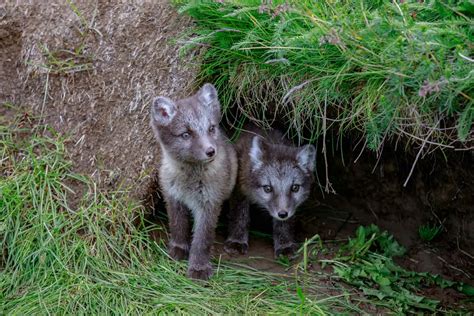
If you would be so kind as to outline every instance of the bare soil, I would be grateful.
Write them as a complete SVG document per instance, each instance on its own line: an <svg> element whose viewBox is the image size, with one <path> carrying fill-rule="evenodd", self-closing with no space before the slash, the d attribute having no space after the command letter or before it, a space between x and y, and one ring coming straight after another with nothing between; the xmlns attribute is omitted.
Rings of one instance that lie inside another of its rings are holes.
<svg viewBox="0 0 474 316"><path fill-rule="evenodd" d="M134 197L141 198L149 185L159 153L149 126L148 106L155 95L183 96L189 94L195 75L197 57L189 54L186 59L179 58L179 46L173 42L189 29L190 20L179 15L166 0L150 1L119 2L113 1L77 1L73 7L65 1L23 1L0 4L0 94L1 114L6 115L8 111L7 104L41 116L45 122L69 137L68 149L77 171L92 176L98 184L115 188L124 185L133 189Z"/></svg>
<svg viewBox="0 0 474 316"><path fill-rule="evenodd" d="M59 1L14 1L0 5L0 116L8 117L19 110L38 116L68 138L67 147L76 171L93 177L100 186L116 189L123 185L132 188L133 198L142 199L147 207L157 213L164 210L158 194L155 168L159 157L159 151L148 124L148 106L155 95L167 95L179 98L191 93L199 62L199 52L192 52L181 58L175 40L190 30L191 20L178 15L167 0L122 2L102 1L76 1L75 7ZM441 153L428 156L418 163L407 187L402 187L415 158L402 151L386 149L379 161L373 153L364 151L360 157L354 142L347 140L343 151L329 155L328 175L337 194L324 193L326 167L321 155L318 159L318 175L322 188L315 186L313 195L299 213L298 241L318 233L324 241L344 240L353 235L358 226L373 223L390 232L408 249L408 254L399 263L406 268L439 274L449 279L473 284L474 263L474 156L472 152L449 154L446 161ZM258 269L284 273L286 269L274 261L271 239L252 236L249 255L228 259L221 249L225 227L217 240L215 254L236 263L244 263ZM418 237L419 226L428 222L443 226L440 236L429 244ZM431 289L429 294L449 305L461 299L456 293ZM264 223L256 223L255 230L268 231Z"/></svg>

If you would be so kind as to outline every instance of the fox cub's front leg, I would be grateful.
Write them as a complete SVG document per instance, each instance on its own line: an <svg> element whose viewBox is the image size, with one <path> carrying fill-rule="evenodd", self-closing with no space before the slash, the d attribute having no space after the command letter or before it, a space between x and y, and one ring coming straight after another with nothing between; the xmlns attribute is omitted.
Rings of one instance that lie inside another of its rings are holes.
<svg viewBox="0 0 474 316"><path fill-rule="evenodd" d="M273 231L274 249L274 253L275 257L279 257L281 255L285 256L290 257L294 254L297 249L297 245L294 241L294 232L295 218L293 217L285 221L281 221L273 218Z"/></svg>
<svg viewBox="0 0 474 316"><path fill-rule="evenodd" d="M171 257L176 260L184 260L188 258L190 246L189 247L190 237L190 210L181 203L169 197L166 202L167 206L167 212L169 220L170 233L170 237L168 245L168 252Z"/></svg>
<svg viewBox="0 0 474 316"><path fill-rule="evenodd" d="M215 237L215 232L218 216L220 212L220 206L214 209L206 208L197 214L195 214L194 221L195 219L194 230L189 259L189 265L187 274L190 278L206 280L212 276L213 270L210 261L210 256L211 250Z"/></svg>
<svg viewBox="0 0 474 316"><path fill-rule="evenodd" d="M228 254L246 254L248 250L248 246L249 224L250 220L249 207L249 202L243 195L237 195L232 198L231 208L228 215L228 236L226 242L225 240L224 249Z"/></svg>

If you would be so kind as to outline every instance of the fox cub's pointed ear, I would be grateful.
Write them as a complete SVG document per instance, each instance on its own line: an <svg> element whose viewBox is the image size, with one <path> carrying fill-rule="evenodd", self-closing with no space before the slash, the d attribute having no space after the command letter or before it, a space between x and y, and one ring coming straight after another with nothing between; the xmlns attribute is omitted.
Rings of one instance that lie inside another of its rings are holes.
<svg viewBox="0 0 474 316"><path fill-rule="evenodd" d="M249 154L250 158L251 168L252 171L258 170L263 164L263 160L264 146L262 138L259 136L254 136L252 140L252 142Z"/></svg>
<svg viewBox="0 0 474 316"><path fill-rule="evenodd" d="M216 88L212 84L208 83L207 83L199 90L198 95L199 100L206 106L209 106L218 105L218 97Z"/></svg>
<svg viewBox="0 0 474 316"><path fill-rule="evenodd" d="M176 106L174 102L170 99L166 97L159 96L154 99L152 105L151 110L151 114L152 122L158 125L163 126L168 125L172 120L176 113Z"/></svg>
<svg viewBox="0 0 474 316"><path fill-rule="evenodd" d="M302 147L300 147L297 157L298 164L303 170L307 170L308 172L312 172L315 170L316 160L316 148L312 145L306 145Z"/></svg>

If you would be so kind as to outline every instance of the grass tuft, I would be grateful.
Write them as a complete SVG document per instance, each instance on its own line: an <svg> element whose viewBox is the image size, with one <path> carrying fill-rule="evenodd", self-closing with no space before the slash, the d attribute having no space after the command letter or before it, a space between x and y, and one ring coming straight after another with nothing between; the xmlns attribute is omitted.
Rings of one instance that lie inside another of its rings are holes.
<svg viewBox="0 0 474 316"><path fill-rule="evenodd" d="M237 107L242 117L228 117L231 123L248 119L267 125L281 119L288 128L289 135L301 140L313 141L329 129L334 129L340 135L349 132L365 136L367 148L380 151L385 140L401 138L407 146L413 143L422 143L445 149L468 149L474 140L473 122L474 118L474 66L472 58L474 43L472 29L473 5L466 1L389 1L367 0L330 1L184 0L175 0L180 12L192 16L196 23L195 29L185 39L186 47L205 46L205 51L199 81L212 81L217 85L227 114L237 113L231 109Z"/></svg>

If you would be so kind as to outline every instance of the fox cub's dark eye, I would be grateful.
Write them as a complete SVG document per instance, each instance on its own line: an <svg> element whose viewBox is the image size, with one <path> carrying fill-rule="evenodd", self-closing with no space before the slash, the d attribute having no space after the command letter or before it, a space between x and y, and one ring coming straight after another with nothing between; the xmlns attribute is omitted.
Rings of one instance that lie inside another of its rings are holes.
<svg viewBox="0 0 474 316"><path fill-rule="evenodd" d="M293 186L292 184L291 191L295 193L299 191L300 187L300 185L296 184L294 184Z"/></svg>
<svg viewBox="0 0 474 316"><path fill-rule="evenodd" d="M190 133L186 132L185 132L181 134L181 137L184 139L189 139L190 135Z"/></svg>
<svg viewBox="0 0 474 316"><path fill-rule="evenodd" d="M263 185L263 189L265 193L271 193L273 190L271 186L269 185L265 185L264 187Z"/></svg>
<svg viewBox="0 0 474 316"><path fill-rule="evenodd" d="M211 125L209 128L209 132L212 133L216 132L214 131L216 130L214 125Z"/></svg>

